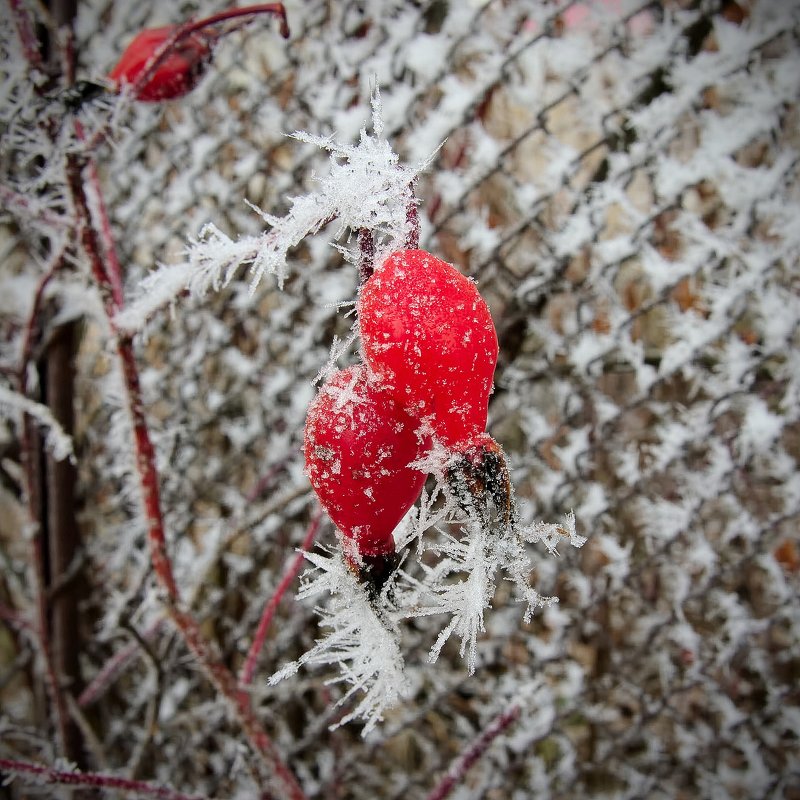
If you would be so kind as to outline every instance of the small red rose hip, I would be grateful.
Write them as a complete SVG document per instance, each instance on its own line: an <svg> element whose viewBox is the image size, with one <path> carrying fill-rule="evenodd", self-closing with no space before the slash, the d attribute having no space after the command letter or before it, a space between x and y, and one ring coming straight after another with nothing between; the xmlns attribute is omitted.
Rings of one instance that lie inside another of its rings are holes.
<svg viewBox="0 0 800 800"><path fill-rule="evenodd" d="M135 98L140 101L155 102L174 99L183 96L195 88L203 76L210 61L218 34L199 30L179 39L145 82L137 88ZM165 44L179 29L178 25L142 30L131 42L108 77L121 86L126 85L135 86Z"/></svg>
<svg viewBox="0 0 800 800"><path fill-rule="evenodd" d="M420 249L393 252L375 270L360 290L358 309L364 359L399 404L419 420L429 419L436 437L449 448L460 449L472 442L486 427L489 400L498 353L498 342L490 312L474 283L451 265Z"/></svg>
<svg viewBox="0 0 800 800"><path fill-rule="evenodd" d="M418 423L407 414L373 381L369 381L366 367L359 365L335 373L321 388L308 410L303 447L306 461L306 472L321 503L344 537L345 552L358 575L371 570L378 584L387 576L378 575L385 567L394 565L395 549L392 533L399 522L418 497L425 481L426 474L407 466L426 451L428 443L419 439L416 433Z"/></svg>

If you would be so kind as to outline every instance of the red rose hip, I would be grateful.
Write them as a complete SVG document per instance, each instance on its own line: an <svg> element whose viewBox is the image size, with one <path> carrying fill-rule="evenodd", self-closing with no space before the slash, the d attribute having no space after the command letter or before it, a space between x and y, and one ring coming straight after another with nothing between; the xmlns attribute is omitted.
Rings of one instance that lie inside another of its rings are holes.
<svg viewBox="0 0 800 800"><path fill-rule="evenodd" d="M203 76L212 56L213 46L219 35L213 32L196 31L176 42L169 52L154 70L151 76L137 89L136 100L154 102L173 99L183 96L195 88ZM159 51L178 30L177 25L142 30L131 42L108 77L119 84L135 85L156 57Z"/></svg>
<svg viewBox="0 0 800 800"><path fill-rule="evenodd" d="M364 360L398 403L418 420L429 420L436 437L449 448L460 449L485 430L489 400L498 353L497 337L489 310L474 283L451 265L420 249L392 252L362 286L358 307Z"/></svg>
<svg viewBox="0 0 800 800"><path fill-rule="evenodd" d="M350 559L373 561L394 557L395 551L392 531L420 494L426 475L408 466L425 452L428 443L420 441L417 435L417 422L401 409L379 385L369 380L366 367L359 365L335 373L321 388L308 410L304 441L306 472L322 505L344 536L345 552Z"/></svg>

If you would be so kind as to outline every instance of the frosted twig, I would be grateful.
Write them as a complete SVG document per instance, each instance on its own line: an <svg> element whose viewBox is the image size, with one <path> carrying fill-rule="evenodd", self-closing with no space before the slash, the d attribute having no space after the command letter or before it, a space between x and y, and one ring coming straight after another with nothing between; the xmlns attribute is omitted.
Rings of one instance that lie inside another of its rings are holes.
<svg viewBox="0 0 800 800"><path fill-rule="evenodd" d="M168 787L152 783L107 774L64 770L33 763L0 758L0 770L35 785L59 785L85 787L113 790L124 793L156 798L160 800L205 800L203 795L187 795Z"/></svg>
<svg viewBox="0 0 800 800"><path fill-rule="evenodd" d="M97 225L103 246L111 292L116 305L121 308L123 304L123 283L122 270L117 254L109 217L107 212L96 166L94 159L89 159L86 168L88 175L88 186L92 191L90 196L93 215L97 220ZM80 121L76 119L75 125L76 134L80 141L84 139L84 131Z"/></svg>
<svg viewBox="0 0 800 800"><path fill-rule="evenodd" d="M136 97L139 93L153 78L156 72L163 64L166 59L175 52L177 47L183 40L200 31L229 20L266 13L278 15L281 23L280 33L284 38L288 38L290 34L285 9L282 3L268 3L244 7L228 9L203 19L185 22L177 27L174 31L153 54L149 62L137 76L129 91L132 97Z"/></svg>
<svg viewBox="0 0 800 800"><path fill-rule="evenodd" d="M74 457L72 440L55 418L49 408L1 385L0 386L0 415L7 416L16 411L28 415L46 430L46 444L56 461Z"/></svg>
<svg viewBox="0 0 800 800"><path fill-rule="evenodd" d="M426 800L444 800L463 780L469 770L486 751L494 740L519 718L521 711L520 705L512 705L511 707L494 718L475 741L460 755L453 761L446 774L440 782L428 796Z"/></svg>
<svg viewBox="0 0 800 800"><path fill-rule="evenodd" d="M173 302L187 290L194 296L202 296L209 290L225 286L242 266L249 266L251 276L250 287L252 294L266 273L275 275L280 289L286 277L288 253L304 239L335 220L340 224L335 236L340 239L348 231L368 230L379 239L373 245L378 256L386 249L399 249L416 240L418 224L413 186L418 176L429 165L432 155L413 167L401 164L398 156L381 136L383 126L379 93L372 98L374 136L362 129L359 142L354 145L338 143L331 138L296 131L292 136L299 141L314 145L329 152L329 174L319 178L317 191L293 198L289 212L281 218L256 210L271 229L260 234L232 239L211 223L204 226L197 241L190 242L182 263L162 267L143 281L134 302L114 320L119 328L130 333L138 331L157 309Z"/></svg>
<svg viewBox="0 0 800 800"><path fill-rule="evenodd" d="M305 795L295 776L284 762L267 733L254 713L248 697L240 690L232 673L214 653L202 634L195 618L180 608L181 601L167 549L159 489L159 480L155 453L145 415L139 376L131 338L117 335L116 342L126 390L128 410L131 416L136 460L153 569L159 584L166 596L168 612L187 646L214 685L230 704L255 752L263 761L267 769L276 776L285 795L293 800L305 800ZM92 273L103 297L106 314L113 332L118 334L113 315L119 310L89 206L80 165L73 157L68 162L69 185L81 232L81 243L90 263Z"/></svg>
<svg viewBox="0 0 800 800"><path fill-rule="evenodd" d="M247 686L252 682L259 654L263 648L267 632L275 612L284 594L301 569L306 553L311 547L319 529L322 517L322 509L318 508L308 528L300 549L286 569L282 578L273 595L266 604L250 649L240 675L240 683Z"/></svg>

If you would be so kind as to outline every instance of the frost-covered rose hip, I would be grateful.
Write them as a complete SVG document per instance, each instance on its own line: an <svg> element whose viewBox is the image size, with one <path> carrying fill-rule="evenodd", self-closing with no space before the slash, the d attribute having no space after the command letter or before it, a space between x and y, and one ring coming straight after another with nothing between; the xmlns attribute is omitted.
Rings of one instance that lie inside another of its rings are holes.
<svg viewBox="0 0 800 800"><path fill-rule="evenodd" d="M135 87L135 98L140 101L155 102L183 97L198 84L210 62L214 46L227 30L218 28L219 24L266 14L277 16L281 21L280 33L285 38L290 37L285 8L282 3L267 3L223 10L201 20L189 21L181 25L173 25L142 30L131 42L108 77L121 88L127 85Z"/></svg>
<svg viewBox="0 0 800 800"><path fill-rule="evenodd" d="M335 373L322 387L309 408L305 427L304 450L307 474L323 506L344 536L345 555L359 566L378 571L394 559L395 551L392 531L420 494L426 475L407 466L423 454L428 446L417 437L418 423L404 412L378 384L368 380L366 367L359 365Z"/></svg>
<svg viewBox="0 0 800 800"><path fill-rule="evenodd" d="M136 100L154 102L178 98L190 92L200 81L210 61L217 34L197 31L177 42L136 93ZM177 25L142 30L128 46L117 64L108 76L119 85L135 85L162 47L178 30Z"/></svg>
<svg viewBox="0 0 800 800"><path fill-rule="evenodd" d="M489 310L474 283L449 264L420 249L392 252L362 286L358 307L364 359L399 404L417 419L430 421L436 437L446 446L456 449L475 439L486 427L489 400L498 353L497 337Z"/></svg>

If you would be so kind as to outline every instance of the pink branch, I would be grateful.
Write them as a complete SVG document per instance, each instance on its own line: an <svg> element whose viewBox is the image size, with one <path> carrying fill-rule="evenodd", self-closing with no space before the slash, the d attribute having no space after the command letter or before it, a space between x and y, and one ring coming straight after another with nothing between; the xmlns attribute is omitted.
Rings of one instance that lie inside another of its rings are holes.
<svg viewBox="0 0 800 800"><path fill-rule="evenodd" d="M194 32L232 19L263 14L273 14L280 17L280 32L282 37L289 39L290 33L286 12L282 2L260 4L244 7L228 9L195 22L186 23L187 30L185 35L189 35Z"/></svg>
<svg viewBox="0 0 800 800"><path fill-rule="evenodd" d="M105 693L116 678L141 651L140 642L133 641L123 647L111 657L93 679L81 693L77 700L78 707L84 708L94 703ZM153 640L163 624L163 620L158 620L147 629L141 636L147 642Z"/></svg>
<svg viewBox="0 0 800 800"><path fill-rule="evenodd" d="M116 253L116 248L95 162L91 159L87 165L89 184L92 190L97 208L98 225L103 245L108 277L112 295L117 307L121 308L124 303L122 269ZM75 124L76 135L80 140L84 140L84 131L80 120L76 119Z"/></svg>
<svg viewBox="0 0 800 800"><path fill-rule="evenodd" d="M428 796L427 800L444 800L464 778L469 770L485 752L491 743L520 716L521 710L517 704L494 718L474 743L453 762L442 780Z"/></svg>
<svg viewBox="0 0 800 800"><path fill-rule="evenodd" d="M153 568L160 585L165 592L170 603L178 603L180 599L167 549L160 504L159 483L155 462L155 453L144 414L140 383L131 338L117 335L117 353L120 360L127 393L128 405L132 421L137 470L139 474L141 493ZM81 166L71 157L68 171L70 188L76 211L82 246L90 262L92 274L102 294L106 313L113 332L117 333L113 320L119 306L114 296L113 283L103 259L97 233L92 224L92 217L83 183Z"/></svg>
<svg viewBox="0 0 800 800"><path fill-rule="evenodd" d="M15 20L20 41L26 60L31 68L42 69L42 58L38 40L35 33L31 18L28 11L19 0L9 0L11 10Z"/></svg>
<svg viewBox="0 0 800 800"><path fill-rule="evenodd" d="M48 266L38 283L34 296L31 310L26 323L18 374L19 392L24 395L27 391L27 370L33 354L33 350L38 333L38 320L46 288L63 264L66 243L65 242L52 257Z"/></svg>
<svg viewBox="0 0 800 800"><path fill-rule="evenodd" d="M101 773L75 772L61 770L34 763L0 758L0 770L24 780L28 779L31 784L38 785L44 784L77 786L110 789L167 800L205 800L201 795L187 795L167 787L155 784Z"/></svg>
<svg viewBox="0 0 800 800"><path fill-rule="evenodd" d="M180 609L181 601L167 549L160 501L159 480L154 449L146 420L139 377L131 337L120 335L113 320L119 308L89 207L80 163L73 157L68 161L68 180L80 233L80 242L89 260L92 274L101 292L108 322L115 336L133 427L134 446L151 559L157 582L166 596L167 609L184 642L219 692L228 700L254 750L268 769L277 777L286 796L294 800L305 800L305 795L296 778L282 758L254 713L248 696L240 690L233 674L212 651L197 622L190 614Z"/></svg>
<svg viewBox="0 0 800 800"><path fill-rule="evenodd" d="M275 612L283 596L299 572L304 562L304 553L311 548L319 528L322 517L322 509L319 508L308 527L301 549L286 569L282 578L273 595L265 606L260 622L240 675L240 684L246 686L252 683L259 655L263 648L267 632Z"/></svg>

